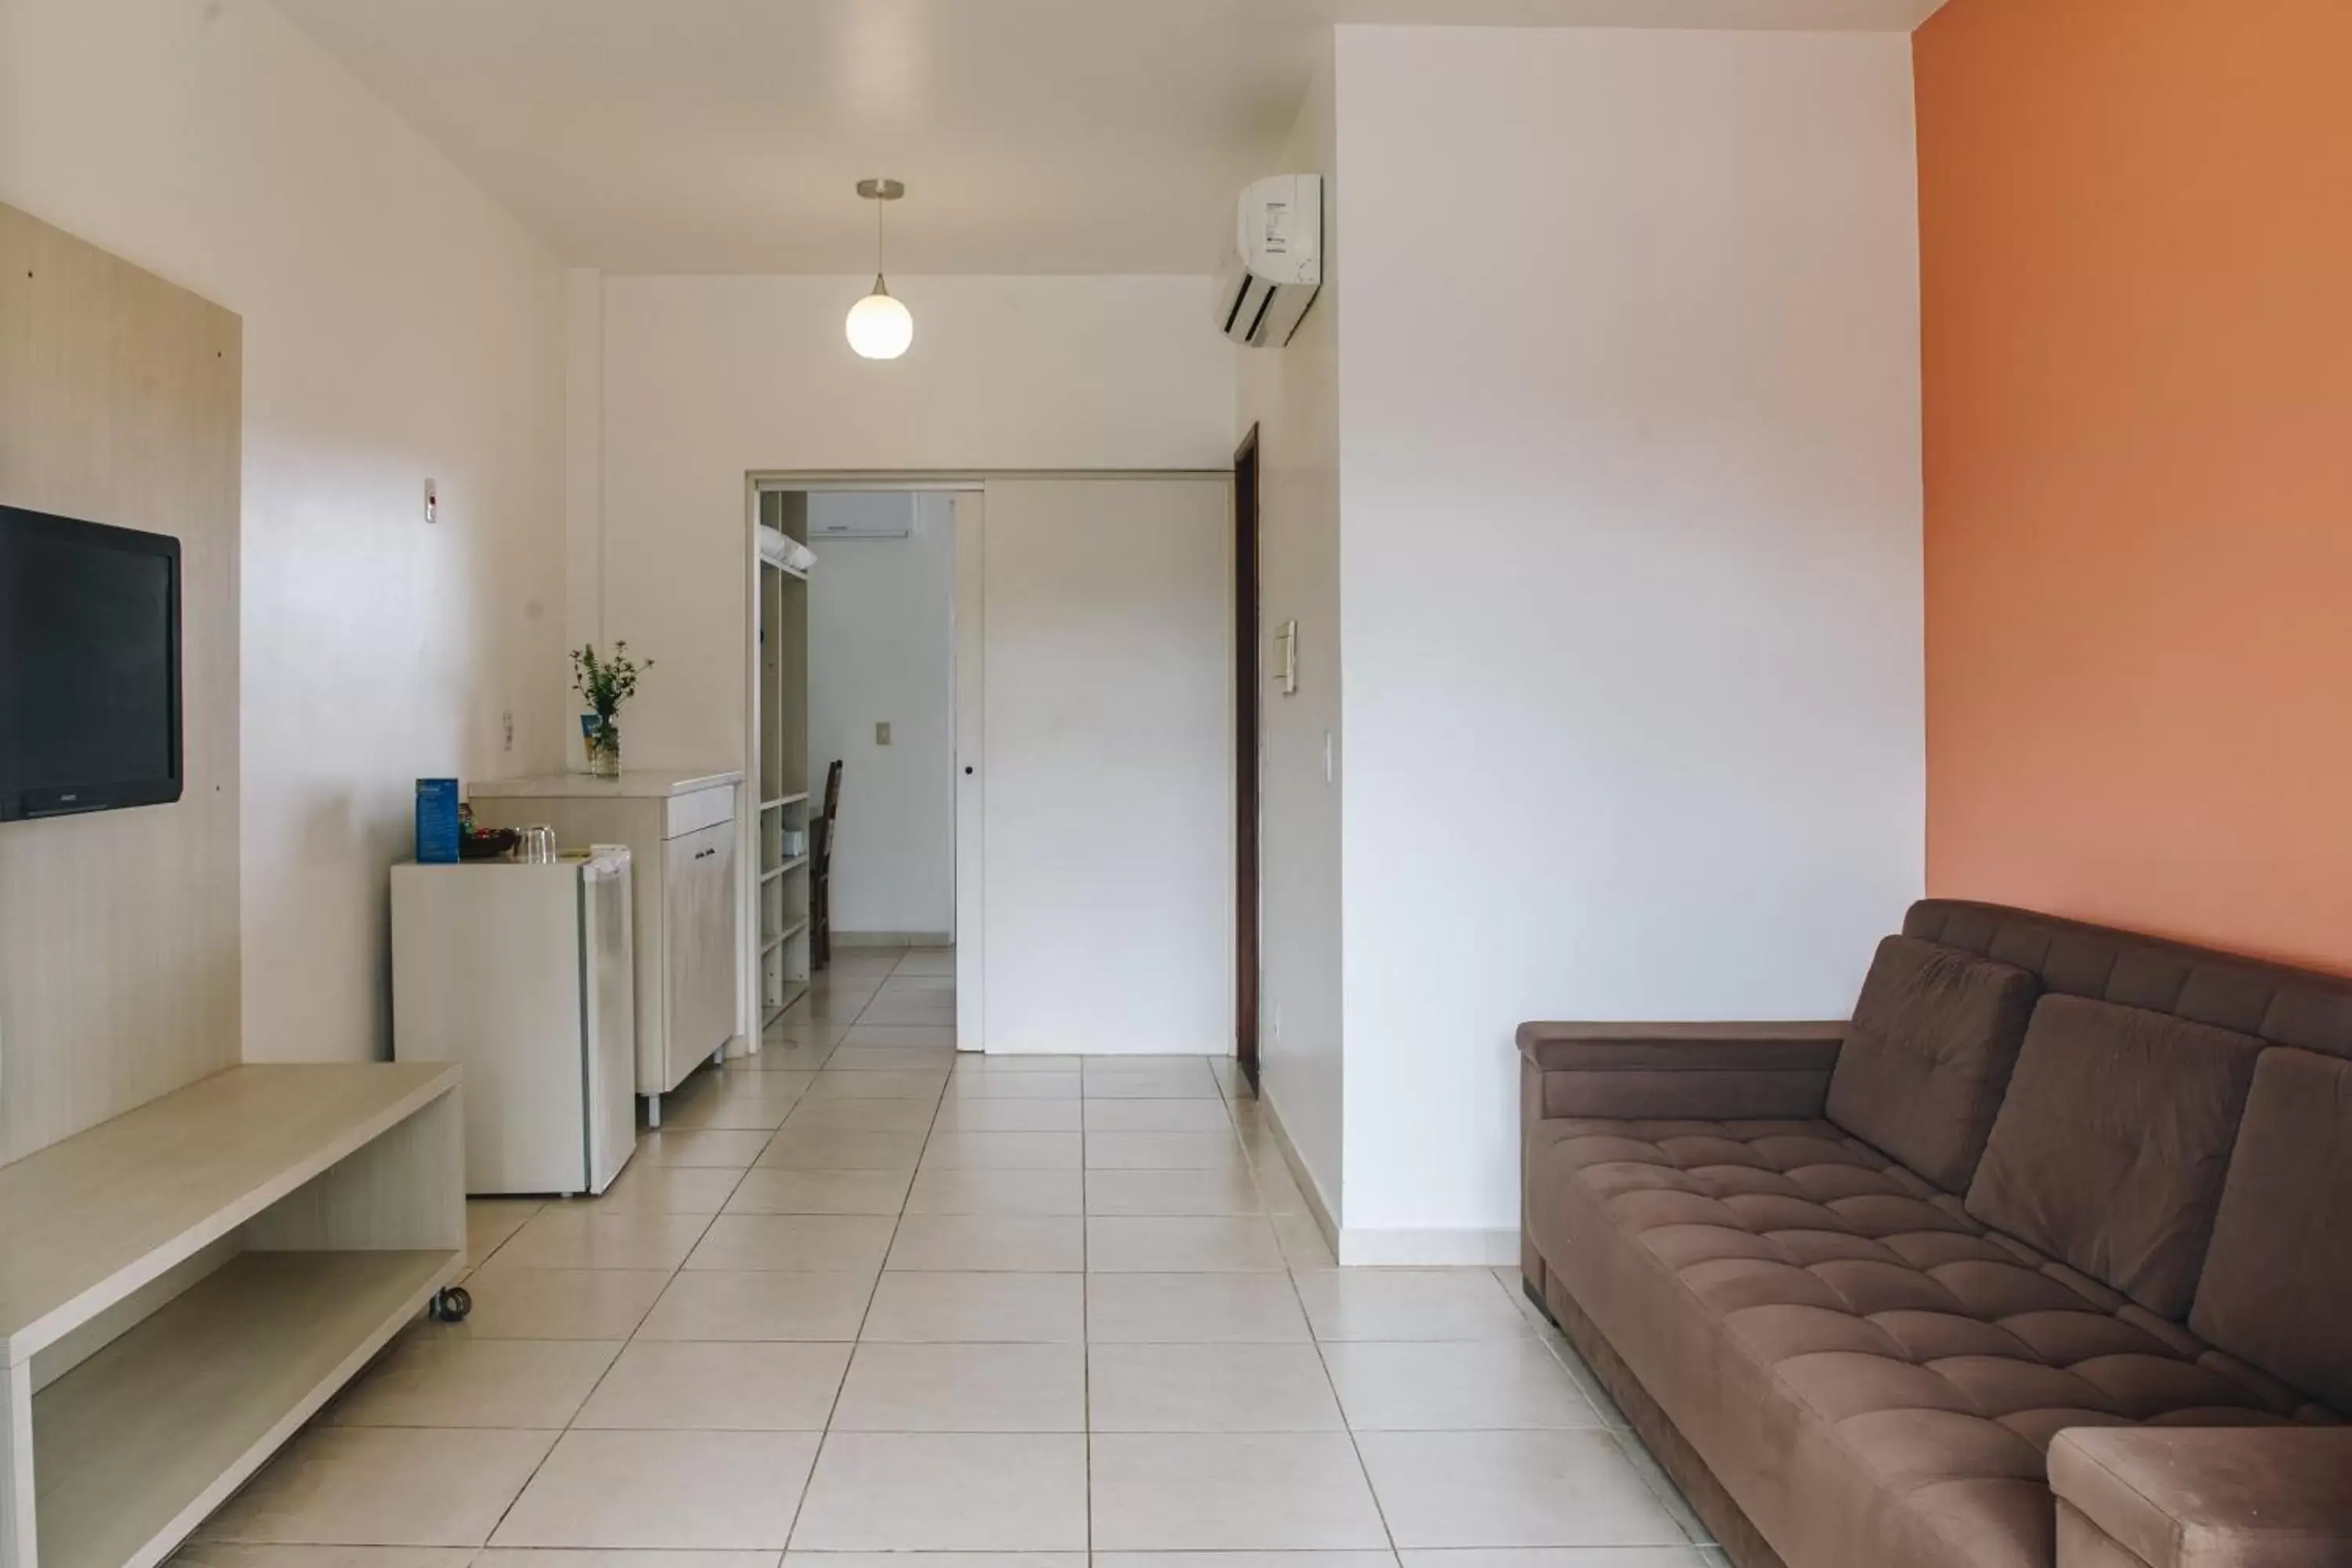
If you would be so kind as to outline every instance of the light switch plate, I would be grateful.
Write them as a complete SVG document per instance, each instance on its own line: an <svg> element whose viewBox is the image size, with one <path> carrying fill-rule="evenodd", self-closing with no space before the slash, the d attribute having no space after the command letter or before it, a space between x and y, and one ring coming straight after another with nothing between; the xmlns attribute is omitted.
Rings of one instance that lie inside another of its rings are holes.
<svg viewBox="0 0 2352 1568"><path fill-rule="evenodd" d="M892 744L892 732L891 724L887 721L878 721L875 727L875 740L877 746L888 746Z"/></svg>

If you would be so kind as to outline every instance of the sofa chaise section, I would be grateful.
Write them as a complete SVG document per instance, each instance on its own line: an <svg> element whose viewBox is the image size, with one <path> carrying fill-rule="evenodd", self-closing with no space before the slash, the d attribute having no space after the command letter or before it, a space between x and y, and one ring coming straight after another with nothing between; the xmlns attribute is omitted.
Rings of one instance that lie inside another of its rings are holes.
<svg viewBox="0 0 2352 1568"><path fill-rule="evenodd" d="M2352 1561L2352 1426L2273 1429L2258 1432L2168 1427L2072 1429L2060 1434L2049 1450L2049 1479L2056 1501L2058 1559L2063 1568L2338 1568Z"/></svg>

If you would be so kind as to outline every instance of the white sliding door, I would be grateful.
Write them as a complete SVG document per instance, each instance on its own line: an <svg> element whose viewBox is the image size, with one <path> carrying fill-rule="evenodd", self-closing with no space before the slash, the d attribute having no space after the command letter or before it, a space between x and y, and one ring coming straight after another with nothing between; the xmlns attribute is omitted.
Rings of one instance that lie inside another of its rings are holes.
<svg viewBox="0 0 2352 1568"><path fill-rule="evenodd" d="M1229 482L1212 478L993 480L987 485L983 558L982 930L986 1049L1012 1053L1229 1053L1233 1045L1234 841L1233 592Z"/></svg>

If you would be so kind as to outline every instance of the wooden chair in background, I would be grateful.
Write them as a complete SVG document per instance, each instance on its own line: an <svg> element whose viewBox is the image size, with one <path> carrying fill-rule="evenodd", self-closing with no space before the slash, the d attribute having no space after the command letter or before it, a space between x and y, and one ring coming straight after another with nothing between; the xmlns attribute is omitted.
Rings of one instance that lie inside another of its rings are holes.
<svg viewBox="0 0 2352 1568"><path fill-rule="evenodd" d="M831 948L830 865L845 763L837 759L829 764L821 813L811 824L810 910L811 914L810 957L813 970L821 971L829 967Z"/></svg>

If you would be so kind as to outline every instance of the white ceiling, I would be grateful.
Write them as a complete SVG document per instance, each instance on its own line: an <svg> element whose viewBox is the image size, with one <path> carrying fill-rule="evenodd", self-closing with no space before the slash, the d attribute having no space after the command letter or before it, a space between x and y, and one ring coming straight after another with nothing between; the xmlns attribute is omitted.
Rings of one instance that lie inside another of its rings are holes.
<svg viewBox="0 0 2352 1568"><path fill-rule="evenodd" d="M873 209L852 188L868 174L903 178L909 196L890 212L889 267L908 273L1147 273L1209 270L1241 183L1272 168L1311 74L1324 29L1334 22L1911 29L1943 0L277 0L278 5L551 245L565 263L622 272L857 272L873 265Z"/></svg>

